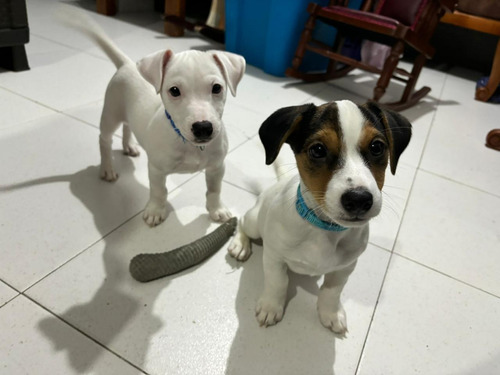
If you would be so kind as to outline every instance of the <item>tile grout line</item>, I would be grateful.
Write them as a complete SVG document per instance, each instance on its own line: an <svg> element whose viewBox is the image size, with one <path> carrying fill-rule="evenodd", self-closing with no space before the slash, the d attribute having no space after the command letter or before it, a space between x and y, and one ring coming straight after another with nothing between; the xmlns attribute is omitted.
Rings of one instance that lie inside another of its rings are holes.
<svg viewBox="0 0 500 375"><path fill-rule="evenodd" d="M34 299L27 295L21 294L30 301L44 310L54 317L68 326L82 335L86 337L93 342L108 352L112 354L121 360L126 363L145 374L149 375L147 372L128 360L106 346L94 338L77 327L61 317L55 313L39 303Z"/></svg>
<svg viewBox="0 0 500 375"><path fill-rule="evenodd" d="M384 276L381 283L373 309L372 315L370 319L370 323L366 332L366 334L356 367L354 374L358 375L359 370L365 349L375 316L382 291L384 289L385 281L391 265L392 258L394 254L394 248L396 245L397 239L399 235L399 231L401 230L401 223L400 223L391 251L384 249L389 252L389 260L387 261L387 265L385 269ZM416 172L413 178L412 186L408 195L408 201L406 202L402 217L404 217L408 203L410 199L411 193L413 189L413 183L415 182Z"/></svg>
<svg viewBox="0 0 500 375"><path fill-rule="evenodd" d="M423 168L421 166L424 154L427 148L428 143L432 130L436 116L439 104L443 95L444 89L450 75L448 71L445 74L445 78L443 82L439 96L439 101L436 107L436 109L431 122L431 126L429 128L419 160L416 168L418 173L418 171L425 172L444 179L475 190L479 192L485 193L492 196L500 198L500 196L473 186L451 178L447 176L442 175Z"/></svg>
<svg viewBox="0 0 500 375"><path fill-rule="evenodd" d="M22 293L13 288L11 288L15 290L17 294L12 297L8 299L2 304L0 304L0 309L2 308L13 301L15 299L21 295L22 295Z"/></svg>
<svg viewBox="0 0 500 375"><path fill-rule="evenodd" d="M418 170L425 173L429 174L433 176L441 178L461 186L475 190L477 192L483 193L489 195L493 197L500 198L500 195L496 194L493 193L482 189L457 180L455 180L447 176L442 175L432 171L418 167Z"/></svg>
<svg viewBox="0 0 500 375"><path fill-rule="evenodd" d="M432 267L402 254L394 252L394 256L395 255L417 265L440 274L444 276L460 283L477 290L493 297L500 299L500 296L469 283L468 283L438 269ZM385 252L392 253L391 251L383 247L372 242L368 242L373 246L380 250Z"/></svg>
<svg viewBox="0 0 500 375"><path fill-rule="evenodd" d="M137 213L133 215L117 226L84 248L68 259L57 267L46 274L32 284L27 287L19 293L28 297L25 293L53 274L84 253L92 247L104 239L127 223L132 220L143 212L143 209Z"/></svg>
<svg viewBox="0 0 500 375"><path fill-rule="evenodd" d="M232 186L233 187L243 191L251 194L258 197L259 193L255 193L254 191L251 191L243 187L239 186L232 182L228 181L224 179L223 178L223 182L227 183L227 184Z"/></svg>
<svg viewBox="0 0 500 375"><path fill-rule="evenodd" d="M28 97L5 87L1 86L0 85L0 89L7 91L8 93L21 98L52 111L53 113L43 115L39 118L41 118L56 114L62 115L70 118L86 125L90 126L95 129L99 129L99 127L89 122L75 116L69 114L67 111L89 105L91 104L100 102L103 99L95 100L77 106L61 110L54 108L48 105ZM24 121L11 126L12 127L22 126L39 119L37 118ZM119 139L122 137L118 135Z"/></svg>
<svg viewBox="0 0 500 375"><path fill-rule="evenodd" d="M445 87L448 80L449 74L445 72L445 78L439 94L439 98L434 111L429 129L425 139L424 146L421 153L419 160L417 164L417 171L420 170L421 165L430 137L434 124L441 100L444 90Z"/></svg>
<svg viewBox="0 0 500 375"><path fill-rule="evenodd" d="M431 271L433 271L443 276L448 278L481 292L493 297L496 298L500 299L500 296L469 283L464 281L444 272L432 267L401 254L397 253L394 253L395 256L399 257L417 265L425 268Z"/></svg>
<svg viewBox="0 0 500 375"><path fill-rule="evenodd" d="M392 247L387 265L377 297L366 335L364 340L355 371L355 375L359 374L362 359L367 343L380 299L387 277L394 253L394 249L396 245L404 218L413 190L415 181L417 177L421 162L430 136L441 98L448 76L446 75L439 97L433 116L425 142L416 170L416 172L413 177L407 200L404 207L398 229L396 234L394 243Z"/></svg>
<svg viewBox="0 0 500 375"><path fill-rule="evenodd" d="M30 34L46 41L48 41L57 45L62 46L71 50L72 51L85 54L85 55L104 61L110 62L110 60L105 57L95 54L93 54L89 52L88 53L86 49L81 49L64 43L36 33L34 33Z"/></svg>
<svg viewBox="0 0 500 375"><path fill-rule="evenodd" d="M9 93L22 98L29 101L41 106L47 109L49 109L57 113L58 113L62 112L48 105L28 97L4 86L0 85L0 89L7 91Z"/></svg>
<svg viewBox="0 0 500 375"><path fill-rule="evenodd" d="M362 347L356 367L355 374L358 375L362 360L363 355L368 339L375 316L380 298L383 290L388 273L394 253L394 248L396 245L398 236L401 229L401 225L410 199L417 173L414 174L410 190L408 195L408 199L405 204L399 226L395 238L394 243L391 250L386 250L390 252L389 258L380 287L373 310L370 321Z"/></svg>

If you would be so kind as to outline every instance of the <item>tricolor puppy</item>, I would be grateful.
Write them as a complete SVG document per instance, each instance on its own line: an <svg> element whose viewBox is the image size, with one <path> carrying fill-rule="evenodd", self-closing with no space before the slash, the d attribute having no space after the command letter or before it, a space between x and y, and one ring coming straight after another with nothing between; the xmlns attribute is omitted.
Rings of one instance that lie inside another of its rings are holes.
<svg viewBox="0 0 500 375"><path fill-rule="evenodd" d="M319 294L317 306L321 323L336 333L344 335L347 330L345 313L340 300L340 294L350 274L354 269L358 257L367 247L369 232L368 221L378 215L381 209L382 199L381 190L384 184L385 170L390 160L391 173L395 173L398 159L408 144L411 136L411 124L398 113L383 109L373 102L358 106L348 100L324 104L318 107L312 104L283 108L271 115L262 125L259 133L266 152L266 164L272 164L284 143L289 143L295 155L299 175L291 178L284 178L260 195L256 204L239 222L238 230L229 248L230 254L239 260L246 260L251 254L250 239L263 238L263 261L265 286L256 308L257 321L266 326L277 324L283 316L288 283L288 269L297 273L315 276L324 275L324 281Z"/></svg>
<svg viewBox="0 0 500 375"><path fill-rule="evenodd" d="M112 165L111 145L114 132L123 124L123 149L125 154L136 156L139 152L131 137L132 132L147 153L150 188L150 198L143 215L145 221L152 226L160 224L167 216L166 200L167 196L166 176L172 173L192 173L206 169L206 206L212 219L216 221L225 221L232 216L220 200L221 183L224 172L224 161L228 148L227 136L221 119L228 89L234 95L245 70L245 59L239 55L215 50L203 52L193 50L175 54L170 50L162 50L145 57L136 64L119 50L97 24L80 12L73 11L67 22L84 32L98 44L118 68L107 88L100 126L101 178L107 181L114 181L119 177Z"/></svg>

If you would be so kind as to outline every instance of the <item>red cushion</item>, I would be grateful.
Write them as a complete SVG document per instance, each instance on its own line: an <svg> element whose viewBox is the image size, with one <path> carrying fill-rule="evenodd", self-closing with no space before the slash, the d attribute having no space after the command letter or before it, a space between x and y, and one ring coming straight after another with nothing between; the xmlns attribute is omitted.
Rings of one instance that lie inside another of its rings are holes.
<svg viewBox="0 0 500 375"><path fill-rule="evenodd" d="M423 8L426 4L428 0L381 0L377 6L376 13L395 19L401 22L402 24L413 27L415 23L418 19Z"/></svg>
<svg viewBox="0 0 500 375"><path fill-rule="evenodd" d="M365 12L344 7L340 6L327 6L321 8L321 13L328 17L328 15L334 16L335 14L353 19L356 19L368 23L377 25L391 29L396 29L400 23L396 20L392 18L373 13Z"/></svg>

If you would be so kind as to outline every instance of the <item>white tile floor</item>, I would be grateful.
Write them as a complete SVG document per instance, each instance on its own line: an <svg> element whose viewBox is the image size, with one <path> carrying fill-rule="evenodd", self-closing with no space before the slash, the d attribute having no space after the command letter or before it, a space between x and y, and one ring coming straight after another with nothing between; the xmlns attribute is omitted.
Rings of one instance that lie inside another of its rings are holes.
<svg viewBox="0 0 500 375"><path fill-rule="evenodd" d="M473 101L474 88L478 73L456 69L448 74L424 68L420 83L432 86L432 94L417 106L404 112L414 125L413 141L402 157L397 175L387 177L384 211L373 223L369 248L362 257L343 294L350 332L343 341L322 327L316 315L315 303L319 280L292 274L289 301L284 320L274 328L259 328L254 317L254 304L262 288L262 251L258 246L248 263L239 264L227 256L224 248L202 265L174 276L143 285L134 281L128 274L128 261L139 252L159 252L187 243L216 228L204 211L204 174L171 176L168 181L170 202L174 210L163 225L150 230L140 216L148 194L145 155L133 160L121 155L116 141L115 161L121 177L114 185L98 180L98 125L104 89L115 68L86 38L53 22L54 0L27 0L32 39L27 48L31 70L20 73L0 71L0 322L0 374L334 374L487 374L500 374L500 153L483 147L487 131L500 125L500 106ZM250 65L235 98L228 98L225 115L231 145L222 196L235 214L241 215L256 200L256 192L273 182L273 171L266 167L257 133L259 125L271 112L283 106L348 98L361 103L373 86L373 76L361 73L333 82L306 85L268 75ZM112 19L92 14L126 53L136 60L157 49L222 48L192 34L179 39L165 38L159 16L152 12L128 13ZM95 2L88 0L76 2L90 9ZM398 90L390 89L388 98Z"/></svg>

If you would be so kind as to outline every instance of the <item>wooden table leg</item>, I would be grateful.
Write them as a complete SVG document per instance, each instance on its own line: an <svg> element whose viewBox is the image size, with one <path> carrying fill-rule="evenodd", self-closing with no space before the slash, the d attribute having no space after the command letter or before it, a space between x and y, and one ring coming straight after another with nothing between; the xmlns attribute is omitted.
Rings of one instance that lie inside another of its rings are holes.
<svg viewBox="0 0 500 375"><path fill-rule="evenodd" d="M97 0L96 3L97 7L97 12L108 16L112 16L116 14L117 12L117 1L119 0Z"/></svg>
<svg viewBox="0 0 500 375"><path fill-rule="evenodd" d="M496 49L491 71L489 78L488 83L485 87L478 88L476 91L475 99L481 101L488 101L498 87L500 83L500 38L499 38Z"/></svg>
<svg viewBox="0 0 500 375"><path fill-rule="evenodd" d="M175 16L181 18L183 21L185 18L185 0L165 0L165 16ZM184 28L182 25L176 24L172 22L165 21L164 26L164 30L167 35L176 37L184 35Z"/></svg>

